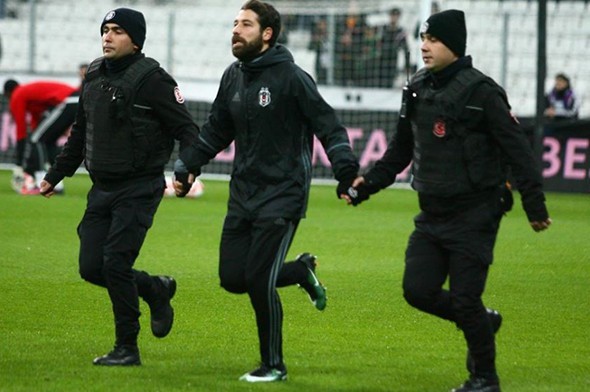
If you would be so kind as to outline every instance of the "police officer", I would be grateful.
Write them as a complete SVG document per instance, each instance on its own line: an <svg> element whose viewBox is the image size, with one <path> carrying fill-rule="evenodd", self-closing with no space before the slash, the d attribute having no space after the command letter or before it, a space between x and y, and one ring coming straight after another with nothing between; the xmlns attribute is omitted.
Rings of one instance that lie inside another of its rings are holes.
<svg viewBox="0 0 590 392"><path fill-rule="evenodd" d="M412 187L417 190L421 212L415 217L415 229L410 237L406 253L406 264L403 281L404 296L409 304L423 311L453 322L462 330L468 346L467 368L470 374L469 379L455 391L500 392L500 385L495 365L495 334L503 321L499 313L484 306L482 298L501 217L511 206L511 195L505 185L509 168L521 194L523 206L532 227L536 231L544 230L551 224L545 204L540 172L526 138L510 109L504 90L491 79L472 67L471 56L465 56L466 32L464 12L456 10L448 10L430 16L421 31L421 52L425 66L414 75L409 86L397 130L382 158L364 175L353 182L354 190L340 194L351 204L357 205L374 193L394 182L396 177L412 160ZM441 288L448 278L449 290Z"/></svg>
<svg viewBox="0 0 590 392"><path fill-rule="evenodd" d="M243 375L240 379L247 382L265 382L282 381L287 377L282 348L282 307L276 288L298 284L308 293L317 309L322 310L326 307L325 290L315 275L315 257L305 252L293 262L284 262L300 220L304 217L310 188L313 135L317 136L327 153L337 180L350 184L357 177L358 163L351 149L345 128L339 123L333 109L322 99L311 77L295 64L291 53L283 46L276 43L281 27L280 15L272 5L256 0L245 2L235 19L232 34L232 53L238 60L229 66L224 73L208 119L195 143L188 149L181 152L177 173L190 172L192 180L202 166L235 141L236 148L227 213L221 238L219 275L222 287L231 293L248 294L256 315L261 361L260 367Z"/></svg>
<svg viewBox="0 0 590 392"><path fill-rule="evenodd" d="M102 48L104 56L90 63L82 89L75 123L64 149L42 182L40 190L47 197L52 195L54 186L65 176L72 176L83 160L93 183L88 195L88 205L77 231L80 239L79 271L82 278L107 289L113 307L116 337L114 350L94 360L94 365L137 365L141 363L137 342L140 314L138 296L144 299L150 307L152 333L158 337L165 337L172 327L174 313L170 302L176 291L176 280L167 276L154 276L132 268L165 190L163 170L171 155L175 139L180 141L180 150L186 149L199 132L189 113L175 81L158 63L141 52L145 40L146 26L143 14L132 9L118 8L106 14L101 24Z"/></svg>

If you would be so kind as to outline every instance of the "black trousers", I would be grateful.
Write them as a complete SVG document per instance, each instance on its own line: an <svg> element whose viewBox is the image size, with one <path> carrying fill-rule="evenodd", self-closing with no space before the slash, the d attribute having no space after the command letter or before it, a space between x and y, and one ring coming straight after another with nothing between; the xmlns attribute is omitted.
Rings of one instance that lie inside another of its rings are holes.
<svg viewBox="0 0 590 392"><path fill-rule="evenodd" d="M89 192L86 210L77 231L80 239L79 270L81 277L89 282L106 288L110 298L114 315L116 338L116 345L136 345L140 327L139 322L140 313L138 296L149 298L155 294L158 287L154 278L145 272L132 269L148 230L152 224L154 215L163 196L165 183L163 177L131 182L120 186L113 190L104 190L94 185Z"/></svg>
<svg viewBox="0 0 590 392"><path fill-rule="evenodd" d="M283 365L282 332L283 311L280 299L276 288L301 283L307 279L307 270L301 262L284 262L286 256L297 228L299 221L280 218L250 219L229 215L225 218L220 247L220 256L219 273L221 286L229 292L238 294L247 293L255 312L258 331L260 352L262 363L271 367Z"/></svg>
<svg viewBox="0 0 590 392"><path fill-rule="evenodd" d="M502 214L499 206L483 203L478 206L445 218L433 216L422 211L415 219L415 231L411 234L406 252L406 262L403 282L404 296L409 304L423 311L453 322L462 330L475 364L476 374L485 375L496 375L495 362L495 343L494 334L482 298L490 265L493 259L493 250ZM448 277L449 283L448 290L442 288Z"/></svg>

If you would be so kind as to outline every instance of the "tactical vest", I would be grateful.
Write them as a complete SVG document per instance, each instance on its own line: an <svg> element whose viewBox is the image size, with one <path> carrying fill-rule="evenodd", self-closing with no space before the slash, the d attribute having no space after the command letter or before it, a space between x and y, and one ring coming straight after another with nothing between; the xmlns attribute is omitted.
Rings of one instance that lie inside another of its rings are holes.
<svg viewBox="0 0 590 392"><path fill-rule="evenodd" d="M146 165L156 168L161 167L168 161L174 141L163 133L158 122L152 114L153 110L135 105L136 94L147 77L159 69L159 63L151 58L143 58L130 65L121 76L113 79L105 77L100 71L104 58L98 58L89 65L85 81L83 96L86 119L86 152L85 157L87 169L91 172L98 172L111 174L117 177L146 170Z"/></svg>
<svg viewBox="0 0 590 392"><path fill-rule="evenodd" d="M414 139L414 151L412 171L413 176L412 185L418 192L443 197L449 197L494 187L504 182L506 178L506 168L502 165L500 152L483 122L483 102L475 102L471 97L476 88L485 82L503 90L490 78L473 68L468 68L460 71L446 86L437 90L433 89L425 82L426 70L419 71L413 79L409 89L415 92L409 115Z"/></svg>

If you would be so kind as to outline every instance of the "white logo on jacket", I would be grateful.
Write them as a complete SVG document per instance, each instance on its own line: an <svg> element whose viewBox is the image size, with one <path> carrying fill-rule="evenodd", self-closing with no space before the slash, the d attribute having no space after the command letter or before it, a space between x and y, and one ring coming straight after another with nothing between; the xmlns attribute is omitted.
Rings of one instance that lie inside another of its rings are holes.
<svg viewBox="0 0 590 392"><path fill-rule="evenodd" d="M271 102L271 94L268 88L269 87L262 87L259 92L258 95L259 100L259 104L261 107L265 107L269 105Z"/></svg>

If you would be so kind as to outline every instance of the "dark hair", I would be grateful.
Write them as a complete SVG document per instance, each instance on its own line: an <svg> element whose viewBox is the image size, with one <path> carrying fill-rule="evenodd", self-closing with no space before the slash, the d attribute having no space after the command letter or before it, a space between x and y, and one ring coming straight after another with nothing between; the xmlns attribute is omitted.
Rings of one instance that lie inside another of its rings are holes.
<svg viewBox="0 0 590 392"><path fill-rule="evenodd" d="M571 88L570 81L569 77L565 74L563 73L559 73L557 74L556 74L555 78L557 78L561 79L565 81L567 85L567 88Z"/></svg>
<svg viewBox="0 0 590 392"><path fill-rule="evenodd" d="M250 0L241 7L241 10L250 10L257 14L261 28L261 32L270 27L273 33L269 43L270 46L274 46L276 43L281 31L281 18L278 12L271 4L257 0Z"/></svg>
<svg viewBox="0 0 590 392"><path fill-rule="evenodd" d="M4 84L3 92L4 96L10 96L19 84L16 80L12 79L8 79Z"/></svg>

